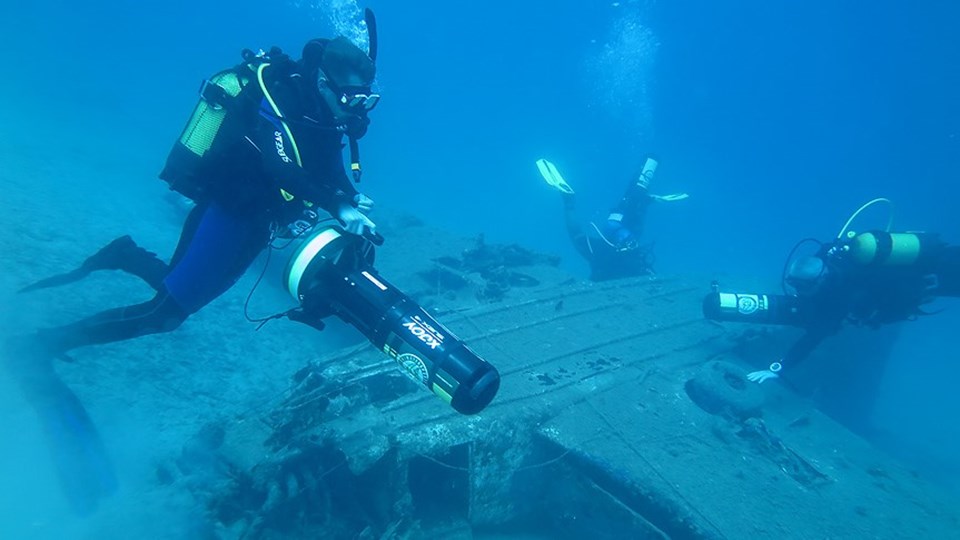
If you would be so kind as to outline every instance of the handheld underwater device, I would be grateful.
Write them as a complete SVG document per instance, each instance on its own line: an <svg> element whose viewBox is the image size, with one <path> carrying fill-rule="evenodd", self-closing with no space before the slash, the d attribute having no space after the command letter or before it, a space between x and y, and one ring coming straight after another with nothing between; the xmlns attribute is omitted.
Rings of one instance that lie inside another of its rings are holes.
<svg viewBox="0 0 960 540"><path fill-rule="evenodd" d="M288 315L291 319L319 329L323 327L322 318L335 315L357 329L376 347L395 360L406 375L449 403L457 412L474 415L484 409L496 395L500 382L499 371L476 354L414 301L386 281L374 268L374 242L383 238L369 239L345 233L337 226L318 230L306 237L293 253L284 272L284 288L300 303L301 309Z"/></svg>
<svg viewBox="0 0 960 540"><path fill-rule="evenodd" d="M715 291L705 295L702 305L704 316L708 319L718 321L770 324L800 326L800 299L795 296L741 293L727 293Z"/></svg>

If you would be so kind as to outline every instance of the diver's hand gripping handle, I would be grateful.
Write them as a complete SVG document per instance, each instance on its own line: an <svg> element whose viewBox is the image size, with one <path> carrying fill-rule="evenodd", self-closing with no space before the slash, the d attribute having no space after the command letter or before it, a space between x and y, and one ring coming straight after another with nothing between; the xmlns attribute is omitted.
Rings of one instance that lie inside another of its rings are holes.
<svg viewBox="0 0 960 540"><path fill-rule="evenodd" d="M370 231L369 229L364 232L363 237L374 245L376 246L380 246L384 243L385 239L380 233L375 231Z"/></svg>

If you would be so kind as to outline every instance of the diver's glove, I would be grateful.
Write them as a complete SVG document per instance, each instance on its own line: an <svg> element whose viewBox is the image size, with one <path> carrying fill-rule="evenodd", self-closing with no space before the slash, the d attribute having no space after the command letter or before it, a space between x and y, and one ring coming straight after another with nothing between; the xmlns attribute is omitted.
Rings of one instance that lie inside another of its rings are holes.
<svg viewBox="0 0 960 540"><path fill-rule="evenodd" d="M372 210L374 205L374 201L372 199L361 193L354 196L353 201L355 205L360 212L364 214L369 214Z"/></svg>
<svg viewBox="0 0 960 540"><path fill-rule="evenodd" d="M761 384L766 380L779 378L779 373L782 369L782 364L779 362L774 362L765 370L751 372L747 375L747 379L752 382L755 382Z"/></svg>
<svg viewBox="0 0 960 540"><path fill-rule="evenodd" d="M340 220L343 225L346 232L358 235L364 235L368 232L372 233L375 231L376 225L361 212L360 208L348 203L341 203L338 209L336 217ZM372 200L370 202L372 207Z"/></svg>

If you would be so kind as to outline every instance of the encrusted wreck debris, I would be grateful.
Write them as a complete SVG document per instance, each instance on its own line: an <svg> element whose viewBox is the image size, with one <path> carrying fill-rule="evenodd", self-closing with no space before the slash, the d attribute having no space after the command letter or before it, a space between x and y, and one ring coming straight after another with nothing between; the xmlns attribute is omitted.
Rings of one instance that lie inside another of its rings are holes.
<svg viewBox="0 0 960 540"><path fill-rule="evenodd" d="M736 355L742 330L704 322L699 307L705 284L671 277L646 277L598 284L572 280L545 258L521 258L518 264L489 244L479 244L498 272L529 276L522 286L506 286L499 295L487 295L490 273L468 264L456 244L435 243L421 265L395 259L384 248L377 266L503 374L499 396L480 415L459 415L402 374L395 362L370 346L358 346L313 359L293 375L290 388L267 413L208 427L185 448L182 458L160 470L164 479L190 488L223 538L471 538L484 531L524 530L533 538L949 538L960 529L960 511L924 482L833 421L773 385L758 386L744 383L744 366Z"/></svg>

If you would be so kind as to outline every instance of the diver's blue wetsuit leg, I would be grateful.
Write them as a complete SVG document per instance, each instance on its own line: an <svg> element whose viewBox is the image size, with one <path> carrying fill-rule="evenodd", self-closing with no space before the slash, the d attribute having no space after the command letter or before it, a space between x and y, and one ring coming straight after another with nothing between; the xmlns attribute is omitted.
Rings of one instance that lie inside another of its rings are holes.
<svg viewBox="0 0 960 540"><path fill-rule="evenodd" d="M263 220L251 220L229 214L217 205L211 204L197 211L196 219L189 219L176 254L177 260L158 287L157 294L150 301L135 305L111 309L69 325L38 331L39 346L45 348L54 356L81 346L119 341L155 333L168 332L176 328L189 316L230 288L264 247L269 237L269 228Z"/></svg>
<svg viewBox="0 0 960 540"><path fill-rule="evenodd" d="M229 289L243 274L256 257L266 246L269 239L269 226L265 219L254 217L238 216L229 212L217 204L212 204L207 207L191 241L184 246L178 246L169 272L163 283L164 287L180 307L187 313L194 313Z"/></svg>
<svg viewBox="0 0 960 540"><path fill-rule="evenodd" d="M199 204L192 208L185 220L178 243L170 260L170 267L174 266L180 261L190 245L199 227L210 204Z"/></svg>

